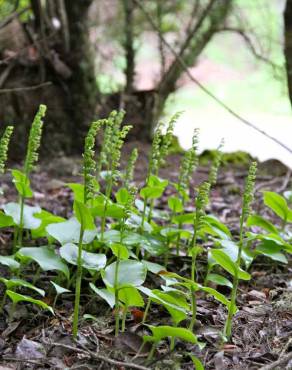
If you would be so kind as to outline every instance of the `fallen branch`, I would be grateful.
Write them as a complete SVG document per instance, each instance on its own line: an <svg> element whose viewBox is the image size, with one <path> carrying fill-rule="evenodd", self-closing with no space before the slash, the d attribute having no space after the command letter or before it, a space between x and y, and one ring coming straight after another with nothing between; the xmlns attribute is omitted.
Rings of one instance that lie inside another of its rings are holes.
<svg viewBox="0 0 292 370"><path fill-rule="evenodd" d="M105 362L116 366L135 369L140 370L149 370L149 368L144 366L132 363L125 362L112 359L109 358L101 355L99 355L89 350L86 350L71 346L60 343L58 343L43 341L45 344L57 347L65 348L74 352L77 352L81 354L86 355L92 358L93 359Z"/></svg>
<svg viewBox="0 0 292 370"><path fill-rule="evenodd" d="M225 103L221 100L215 95L198 80L191 74L186 64L179 54L175 50L168 41L166 41L164 37L160 34L161 40L163 42L175 57L182 67L189 78L193 82L203 91L211 98L232 115L244 124L249 127L256 131L265 136L277 144L282 147L292 155L292 149L282 142L259 128L254 124L246 119L236 112ZM146 9L140 0L133 0L142 11L154 30L159 33L159 29Z"/></svg>
<svg viewBox="0 0 292 370"><path fill-rule="evenodd" d="M276 361L262 367L258 370L272 370L278 367L279 366L281 366L281 369L285 368L282 366L286 364L291 360L292 360L292 352L291 352L286 355L282 357L281 357Z"/></svg>
<svg viewBox="0 0 292 370"><path fill-rule="evenodd" d="M48 86L52 85L52 82L49 81L36 85L31 86L23 87L14 88L0 89L0 94L12 93L17 92L29 91L34 90Z"/></svg>

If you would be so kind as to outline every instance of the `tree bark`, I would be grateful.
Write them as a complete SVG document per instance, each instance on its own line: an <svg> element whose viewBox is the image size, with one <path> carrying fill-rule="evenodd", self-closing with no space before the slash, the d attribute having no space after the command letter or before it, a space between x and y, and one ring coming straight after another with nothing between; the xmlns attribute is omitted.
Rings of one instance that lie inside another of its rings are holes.
<svg viewBox="0 0 292 370"><path fill-rule="evenodd" d="M68 64L73 73L68 83L68 89L69 91L67 108L70 116L72 117L71 134L72 143L76 143L72 147L72 151L79 152L83 144L84 136L90 123L94 117L95 108L97 100L97 87L94 68L94 57L91 48L89 38L88 19L87 19L89 7L93 0L85 0L79 1L65 0L65 6L67 13L70 38L70 49L68 55Z"/></svg>
<svg viewBox="0 0 292 370"><path fill-rule="evenodd" d="M287 0L284 15L285 33L284 54L285 52L286 66L287 76L288 90L291 104L292 106L292 0Z"/></svg>

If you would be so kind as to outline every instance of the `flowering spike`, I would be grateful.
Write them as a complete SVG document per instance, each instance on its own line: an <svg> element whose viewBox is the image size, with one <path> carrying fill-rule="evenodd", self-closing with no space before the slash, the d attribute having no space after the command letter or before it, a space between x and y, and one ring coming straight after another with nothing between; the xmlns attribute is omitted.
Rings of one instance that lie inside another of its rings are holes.
<svg viewBox="0 0 292 370"><path fill-rule="evenodd" d="M128 162L126 169L125 178L125 186L128 190L129 189L130 183L133 181L135 164L137 160L138 156L138 151L135 147L132 151L130 156Z"/></svg>
<svg viewBox="0 0 292 370"><path fill-rule="evenodd" d="M253 202L254 196L254 190L256 177L257 167L257 162L252 162L249 169L247 178L246 179L245 187L243 197L242 211L241 222L245 222L249 215L251 211L251 203Z"/></svg>
<svg viewBox="0 0 292 370"><path fill-rule="evenodd" d="M222 156L223 154L221 150L224 144L224 140L222 140L218 148L215 153L215 157L212 164L209 175L209 177L208 181L210 182L211 186L216 184L218 175L218 171L222 161Z"/></svg>
<svg viewBox="0 0 292 370"><path fill-rule="evenodd" d="M192 146L189 150L185 152L180 168L179 180L178 185L179 183L179 190L183 189L186 190L189 188L191 179L194 171L198 164L198 160L197 151L198 141L199 129L195 129L193 134L192 141Z"/></svg>
<svg viewBox="0 0 292 370"><path fill-rule="evenodd" d="M24 171L27 177L29 174L34 168L38 159L38 151L40 144L42 132L43 125L43 121L42 120L45 115L47 107L44 105L40 105L37 113L35 117L31 126L28 143L27 150L26 158L24 167Z"/></svg>
<svg viewBox="0 0 292 370"><path fill-rule="evenodd" d="M7 160L7 156L10 139L13 132L13 126L7 126L5 130L3 135L0 140L0 174L4 173L5 168L5 164Z"/></svg>
<svg viewBox="0 0 292 370"><path fill-rule="evenodd" d="M84 204L93 197L94 190L95 186L95 181L96 163L94 159L95 151L94 149L95 145L96 137L97 133L103 124L105 120L99 120L92 123L86 136L85 141L83 159L83 164L84 186Z"/></svg>

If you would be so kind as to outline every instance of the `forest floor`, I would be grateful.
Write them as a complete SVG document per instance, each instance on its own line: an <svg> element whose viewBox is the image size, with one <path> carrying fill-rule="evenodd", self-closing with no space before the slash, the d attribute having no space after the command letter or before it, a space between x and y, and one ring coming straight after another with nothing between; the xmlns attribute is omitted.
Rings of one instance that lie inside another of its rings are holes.
<svg viewBox="0 0 292 370"><path fill-rule="evenodd" d="M215 369L252 370L260 369L265 365L272 364L279 359L291 354L292 346L292 271L291 264L285 265L263 258L257 258L250 270L253 279L240 285L238 299L239 310L234 319L232 340L222 345L220 333L226 319L226 309L212 299L203 295L198 297L198 319L196 323L195 332L201 341L207 344L202 351L194 349L192 345L179 342L174 352L169 353L168 346L161 344L152 363L146 366L150 369L193 369L194 367L186 352L196 352L207 370ZM88 300L88 291L83 290L81 315L90 314L97 318L95 321L82 320L78 342L73 341L71 335L72 314L74 301L73 294L67 294L58 300L54 316L39 311L31 305L18 305L13 321L9 323L6 314L0 316L0 370L17 369L116 369L136 368L130 363L141 345L143 329L135 312L127 321L127 331L114 338L114 317L111 309L96 296L91 295ZM32 186L35 191L33 202L39 204L42 208L66 218L72 214L72 193L65 184L80 179L80 159L63 157L55 160L41 163L32 177ZM247 165L229 164L220 169L217 185L213 189L208 212L214 214L229 227L232 233L238 234L242 190L247 171ZM256 212L264 215L268 212L262 201L262 190L282 192L291 188L290 172L278 162L270 161L260 166L256 187L256 193L254 207ZM177 178L180 159L180 155L171 155L159 176L169 179ZM140 147L140 155L135 177L138 186L142 186L146 171L148 146ZM11 254L10 248L12 236L12 231L8 229L0 233L0 254L4 255ZM6 198L1 199L0 203L16 199L16 194L10 183L10 173L0 179ZM168 322L169 316L159 307L155 305L148 320L154 325ZM169 270L182 272L186 270L186 262L189 257L172 257L170 261ZM199 166L194 176L192 184L194 188L208 176L208 166ZM289 364L271 365L273 369L292 369L292 359ZM145 356L134 361L141 364L140 369L145 369ZM126 145L124 159L135 143ZM160 204L161 208L168 206L166 196ZM7 276L8 271L2 266L0 272L2 276ZM47 278L45 273L38 286L44 285ZM205 263L203 259L199 261L199 274ZM229 292L223 287L217 287L223 294ZM46 303L51 304L54 298L48 297ZM109 363L113 359L122 363ZM152 260L160 263L159 257ZM154 282L147 280L150 285Z"/></svg>

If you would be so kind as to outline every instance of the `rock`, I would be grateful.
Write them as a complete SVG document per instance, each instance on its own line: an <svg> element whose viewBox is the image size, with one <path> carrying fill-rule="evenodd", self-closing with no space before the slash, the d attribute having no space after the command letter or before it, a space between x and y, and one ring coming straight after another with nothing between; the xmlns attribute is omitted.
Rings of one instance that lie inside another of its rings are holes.
<svg viewBox="0 0 292 370"><path fill-rule="evenodd" d="M24 337L18 344L15 352L16 358L25 360L34 359L42 359L46 357L45 350L43 346L39 343L34 341L29 340Z"/></svg>

